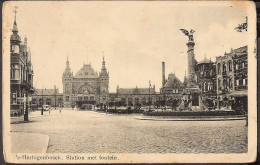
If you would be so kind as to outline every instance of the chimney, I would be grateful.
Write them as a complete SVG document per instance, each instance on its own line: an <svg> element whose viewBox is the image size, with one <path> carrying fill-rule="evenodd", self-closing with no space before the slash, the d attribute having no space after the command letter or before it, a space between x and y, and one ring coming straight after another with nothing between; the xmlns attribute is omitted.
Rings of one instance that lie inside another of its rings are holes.
<svg viewBox="0 0 260 165"><path fill-rule="evenodd" d="M165 62L162 62L162 88L165 84Z"/></svg>

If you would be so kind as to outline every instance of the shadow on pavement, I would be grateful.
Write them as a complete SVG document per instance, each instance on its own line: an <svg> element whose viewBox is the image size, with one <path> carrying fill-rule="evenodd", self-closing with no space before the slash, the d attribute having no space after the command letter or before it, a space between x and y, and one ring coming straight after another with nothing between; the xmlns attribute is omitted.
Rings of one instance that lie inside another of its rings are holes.
<svg viewBox="0 0 260 165"><path fill-rule="evenodd" d="M12 121L11 124L22 124L26 123L37 122L35 121Z"/></svg>

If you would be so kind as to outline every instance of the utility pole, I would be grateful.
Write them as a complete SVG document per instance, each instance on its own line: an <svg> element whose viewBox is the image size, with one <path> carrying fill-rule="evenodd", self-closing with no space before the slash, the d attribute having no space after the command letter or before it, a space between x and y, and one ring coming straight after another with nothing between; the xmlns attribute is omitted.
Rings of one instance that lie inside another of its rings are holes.
<svg viewBox="0 0 260 165"><path fill-rule="evenodd" d="M150 94L150 90L151 82L149 80L149 100L148 98L149 110L148 108L149 112L151 107Z"/></svg>

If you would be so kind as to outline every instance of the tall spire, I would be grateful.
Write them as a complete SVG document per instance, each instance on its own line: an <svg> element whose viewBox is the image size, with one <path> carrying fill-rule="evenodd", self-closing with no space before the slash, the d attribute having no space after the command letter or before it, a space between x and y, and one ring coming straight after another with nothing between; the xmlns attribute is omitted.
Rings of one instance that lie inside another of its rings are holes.
<svg viewBox="0 0 260 165"><path fill-rule="evenodd" d="M102 65L102 69L105 69L106 68L105 65L104 52L103 50L103 58Z"/></svg>
<svg viewBox="0 0 260 165"><path fill-rule="evenodd" d="M105 60L103 55L102 67L100 75L100 77L104 77L102 76L108 77L109 76L109 72L108 74L105 64ZM104 53L104 52L103 51L103 53Z"/></svg>
<svg viewBox="0 0 260 165"><path fill-rule="evenodd" d="M67 53L67 59L66 64L66 68L69 68L69 64L68 55Z"/></svg>
<svg viewBox="0 0 260 165"><path fill-rule="evenodd" d="M15 15L13 27L12 32L14 33L18 33L18 30L16 20L16 16L17 10L16 9L19 7L15 6L15 10L13 12L15 13Z"/></svg>

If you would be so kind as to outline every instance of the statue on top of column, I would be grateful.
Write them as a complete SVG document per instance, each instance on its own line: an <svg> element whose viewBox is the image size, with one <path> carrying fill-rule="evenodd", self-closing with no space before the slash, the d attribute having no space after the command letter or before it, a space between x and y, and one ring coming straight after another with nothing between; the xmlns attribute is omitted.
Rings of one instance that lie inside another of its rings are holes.
<svg viewBox="0 0 260 165"><path fill-rule="evenodd" d="M189 37L189 41L193 41L193 33L195 32L192 28L189 33L188 30L184 29L180 29L183 33Z"/></svg>

